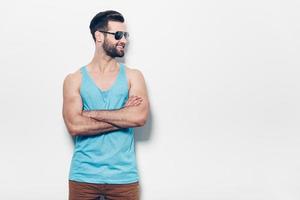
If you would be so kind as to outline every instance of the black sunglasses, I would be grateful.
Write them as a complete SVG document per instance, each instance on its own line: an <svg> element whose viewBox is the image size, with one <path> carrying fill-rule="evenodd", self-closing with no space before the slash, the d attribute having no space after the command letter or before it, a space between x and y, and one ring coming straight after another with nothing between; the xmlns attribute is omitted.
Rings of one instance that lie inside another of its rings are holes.
<svg viewBox="0 0 300 200"><path fill-rule="evenodd" d="M114 35L116 40L120 40L124 35L125 39L128 39L129 35L129 33L128 32L118 31L114 32L116 33L104 31L100 30L97 30L100 32Z"/></svg>

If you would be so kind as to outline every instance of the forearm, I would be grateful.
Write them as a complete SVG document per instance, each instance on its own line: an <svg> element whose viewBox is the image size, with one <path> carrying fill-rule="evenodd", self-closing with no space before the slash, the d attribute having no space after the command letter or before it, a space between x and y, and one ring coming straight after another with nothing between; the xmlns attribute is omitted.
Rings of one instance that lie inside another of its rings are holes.
<svg viewBox="0 0 300 200"><path fill-rule="evenodd" d="M122 128L120 127L114 126L113 124L101 121L81 115L75 118L69 126L69 131L72 136L86 136L97 135L102 134L107 132L117 130Z"/></svg>
<svg viewBox="0 0 300 200"><path fill-rule="evenodd" d="M124 108L113 110L98 110L84 111L83 114L84 115L96 120L103 122L109 123L121 128L125 128L136 127L144 125L145 122L142 116L141 110L137 107L124 107Z"/></svg>

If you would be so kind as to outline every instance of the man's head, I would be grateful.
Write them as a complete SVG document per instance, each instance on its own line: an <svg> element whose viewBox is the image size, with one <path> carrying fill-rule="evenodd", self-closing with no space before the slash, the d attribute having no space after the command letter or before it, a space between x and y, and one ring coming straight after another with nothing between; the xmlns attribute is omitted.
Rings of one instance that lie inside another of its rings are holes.
<svg viewBox="0 0 300 200"><path fill-rule="evenodd" d="M111 10L98 13L91 21L89 27L93 38L96 44L101 46L106 54L112 58L117 57L123 57L125 52L124 48L127 42L127 37L130 35L126 31L126 27L124 18L119 12Z"/></svg>

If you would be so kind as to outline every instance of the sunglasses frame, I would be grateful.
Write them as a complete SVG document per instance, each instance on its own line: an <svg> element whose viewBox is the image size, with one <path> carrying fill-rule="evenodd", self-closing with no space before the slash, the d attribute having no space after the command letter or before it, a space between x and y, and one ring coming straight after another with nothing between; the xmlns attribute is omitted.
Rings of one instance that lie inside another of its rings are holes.
<svg viewBox="0 0 300 200"><path fill-rule="evenodd" d="M127 32L121 31L117 31L113 33L113 32L104 31L100 30L97 30L100 32L114 35L116 40L121 40L124 36L126 40L129 38L129 33ZM121 33L121 37L119 38L117 38L117 34L120 33Z"/></svg>

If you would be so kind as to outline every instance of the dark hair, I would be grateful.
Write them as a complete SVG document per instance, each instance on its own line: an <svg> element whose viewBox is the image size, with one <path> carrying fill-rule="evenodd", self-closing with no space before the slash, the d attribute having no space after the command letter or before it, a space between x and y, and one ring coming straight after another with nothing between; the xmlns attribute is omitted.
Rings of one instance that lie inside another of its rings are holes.
<svg viewBox="0 0 300 200"><path fill-rule="evenodd" d="M96 41L94 32L95 33L98 30L102 30L107 31L108 22L111 21L124 22L125 20L121 13L118 12L113 10L109 10L101 12L100 12L96 15L93 18L90 23L90 26L89 26L91 34L92 34L94 41Z"/></svg>

